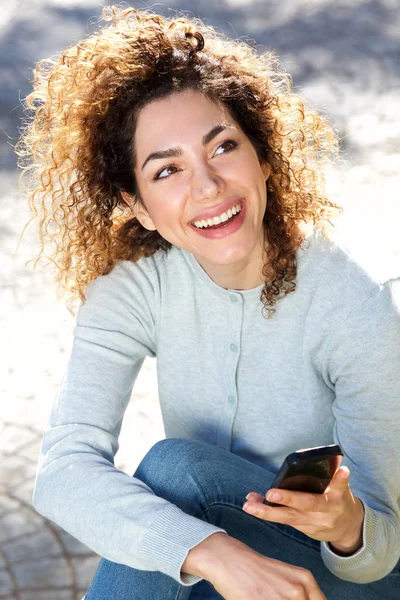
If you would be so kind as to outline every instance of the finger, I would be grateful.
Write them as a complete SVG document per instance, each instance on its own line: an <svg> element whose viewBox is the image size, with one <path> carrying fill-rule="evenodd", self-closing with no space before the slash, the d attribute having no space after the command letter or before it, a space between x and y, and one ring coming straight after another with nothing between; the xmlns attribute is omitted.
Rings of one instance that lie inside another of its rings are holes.
<svg viewBox="0 0 400 600"><path fill-rule="evenodd" d="M301 573L303 581L303 584L306 590L308 600L327 600L326 596L323 593L320 588L311 571L305 569L301 569Z"/></svg>
<svg viewBox="0 0 400 600"><path fill-rule="evenodd" d="M243 507L243 511L262 520L295 526L304 521L301 514L297 510L283 506L279 507L273 507L267 506L262 503L258 502L247 501ZM310 526L314 521L310 520Z"/></svg>
<svg viewBox="0 0 400 600"><path fill-rule="evenodd" d="M315 585L312 586L312 589L310 589L309 596L309 600L327 600L327 598L320 588L319 587L317 583L315 581Z"/></svg>
<svg viewBox="0 0 400 600"><path fill-rule="evenodd" d="M300 511L309 512L324 512L327 508L327 502L323 495L289 490L282 490L272 489L267 492L266 499L271 502L280 504Z"/></svg>
<svg viewBox="0 0 400 600"><path fill-rule="evenodd" d="M312 589L310 592L309 596L309 600L327 600L327 598L324 594L320 589L316 583L317 587L317 589Z"/></svg>
<svg viewBox="0 0 400 600"><path fill-rule="evenodd" d="M251 492L246 496L246 500L249 500L253 502L261 502L261 504L264 500L264 496L255 492Z"/></svg>

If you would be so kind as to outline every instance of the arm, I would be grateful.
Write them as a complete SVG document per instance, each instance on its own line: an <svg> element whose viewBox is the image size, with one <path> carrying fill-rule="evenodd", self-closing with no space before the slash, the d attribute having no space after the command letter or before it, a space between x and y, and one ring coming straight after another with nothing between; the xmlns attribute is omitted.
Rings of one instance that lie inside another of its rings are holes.
<svg viewBox="0 0 400 600"><path fill-rule="evenodd" d="M118 437L124 413L130 398L132 387L145 356L156 356L157 325L155 292L146 274L136 265L121 263L108 275L97 279L87 292L87 301L79 310L73 348L64 380L52 411L49 425L44 435L33 500L35 509L46 517L58 523L61 527L105 558L143 570L158 570L172 576L185 585L196 583L197 577L180 578L180 568L189 550L209 535L220 529L187 514L162 498L156 496L146 484L114 468L113 460L118 446Z"/></svg>
<svg viewBox="0 0 400 600"><path fill-rule="evenodd" d="M350 470L352 492L363 502L365 513L363 529L363 543L356 553L344 558L326 543L322 543L322 557L327 567L341 578L362 583L380 579L391 571L397 562L400 554L400 514L399 509L400 487L400 438L399 434L400 410L400 338L399 281L385 283L378 291L355 308L342 325L333 334L327 349L326 373L334 384L336 397L333 406L336 421L334 431L334 440L344 448L346 457L344 463Z"/></svg>
<svg viewBox="0 0 400 600"><path fill-rule="evenodd" d="M215 533L191 550L182 567L182 571L193 573L208 580L225 600L240 600L244 598L250 598L254 600L263 600L267 598L282 600L295 597L299 600L327 600L323 594L310 571L261 555L240 541L228 535L221 533Z"/></svg>
<svg viewBox="0 0 400 600"><path fill-rule="evenodd" d="M322 542L321 547L322 557L327 567L338 577L352 582L365 583L382 578L393 569L400 555L400 516L399 511L400 483L400 440L398 436L400 384L400 314L389 284L381 287L350 311L320 346L318 370L335 392L333 410L335 415L334 440L342 446L346 457L324 495L279 490L280 497L270 497L272 490L267 493L268 500L281 503L286 507L268 507L262 504L263 496L253 492L244 506L245 511L263 519L287 524Z"/></svg>

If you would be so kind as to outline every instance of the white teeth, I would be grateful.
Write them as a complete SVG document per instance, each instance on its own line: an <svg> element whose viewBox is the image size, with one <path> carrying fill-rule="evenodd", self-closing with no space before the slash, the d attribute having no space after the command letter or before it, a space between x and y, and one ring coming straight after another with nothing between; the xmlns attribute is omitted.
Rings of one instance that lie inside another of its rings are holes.
<svg viewBox="0 0 400 600"><path fill-rule="evenodd" d="M195 221L191 223L198 228L206 228L209 226L216 225L226 221L232 217L240 212L241 208L241 204L239 203L231 209L228 209L228 211L223 213L217 217L214 217L211 219Z"/></svg>

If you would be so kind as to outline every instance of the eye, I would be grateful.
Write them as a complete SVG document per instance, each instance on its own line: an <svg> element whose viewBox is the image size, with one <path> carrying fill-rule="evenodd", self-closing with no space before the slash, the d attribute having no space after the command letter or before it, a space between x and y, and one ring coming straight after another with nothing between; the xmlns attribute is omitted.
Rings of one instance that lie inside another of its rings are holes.
<svg viewBox="0 0 400 600"><path fill-rule="evenodd" d="M154 175L153 180L154 181L167 178L175 172L177 171L177 167L173 165L168 165L159 171ZM168 172L167 175L161 175L165 172ZM169 172L173 169L175 169L175 171L171 172Z"/></svg>
<svg viewBox="0 0 400 600"><path fill-rule="evenodd" d="M224 148L226 149L221 153L223 154L227 153L235 149L238 145L237 141L231 140L227 140L221 144L217 149L214 155L218 155L222 152L219 152L219 150Z"/></svg>

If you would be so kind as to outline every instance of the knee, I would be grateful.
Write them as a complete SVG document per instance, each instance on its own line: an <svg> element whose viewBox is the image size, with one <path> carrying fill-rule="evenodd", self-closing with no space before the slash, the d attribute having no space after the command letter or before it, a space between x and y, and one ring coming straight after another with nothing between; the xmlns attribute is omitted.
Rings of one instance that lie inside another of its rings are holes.
<svg viewBox="0 0 400 600"><path fill-rule="evenodd" d="M178 462L184 460L188 452L191 452L191 448L199 443L191 439L170 438L168 439L162 439L152 446L144 458L143 461L150 463L157 462L157 463L162 462L172 467L176 466Z"/></svg>
<svg viewBox="0 0 400 600"><path fill-rule="evenodd" d="M141 462L135 475L140 474L150 478L158 477L164 473L171 477L177 472L181 475L191 470L202 457L204 450L203 446L210 446L196 440L173 438L161 440L152 446Z"/></svg>
<svg viewBox="0 0 400 600"><path fill-rule="evenodd" d="M193 440L173 438L162 440L156 443L143 458L134 475L149 486L155 494L175 502L180 495L190 496L198 498L201 494L201 486L198 482L199 475L202 471L202 465L206 465L214 448L209 444Z"/></svg>

